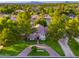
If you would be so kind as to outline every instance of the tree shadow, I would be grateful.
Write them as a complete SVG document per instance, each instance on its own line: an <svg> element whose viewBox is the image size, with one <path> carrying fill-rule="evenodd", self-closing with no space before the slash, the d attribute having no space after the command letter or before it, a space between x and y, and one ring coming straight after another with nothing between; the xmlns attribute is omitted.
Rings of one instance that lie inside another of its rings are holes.
<svg viewBox="0 0 79 59"><path fill-rule="evenodd" d="M0 51L0 55L7 56L16 56L18 54L16 52L18 51L11 50L7 50L3 49L1 50Z"/></svg>

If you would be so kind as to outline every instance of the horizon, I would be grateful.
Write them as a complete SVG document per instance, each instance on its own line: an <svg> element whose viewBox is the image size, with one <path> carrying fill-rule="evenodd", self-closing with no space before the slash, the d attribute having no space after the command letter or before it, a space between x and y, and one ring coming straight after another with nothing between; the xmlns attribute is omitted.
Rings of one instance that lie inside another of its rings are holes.
<svg viewBox="0 0 79 59"><path fill-rule="evenodd" d="M79 2L79 1L0 1L0 3L70 3L73 2L71 3L78 2Z"/></svg>

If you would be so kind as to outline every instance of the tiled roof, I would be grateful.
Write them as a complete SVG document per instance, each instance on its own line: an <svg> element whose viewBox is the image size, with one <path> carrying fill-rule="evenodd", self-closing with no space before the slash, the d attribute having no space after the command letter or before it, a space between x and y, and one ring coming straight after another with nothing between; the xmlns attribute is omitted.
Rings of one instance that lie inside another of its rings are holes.
<svg viewBox="0 0 79 59"><path fill-rule="evenodd" d="M42 25L38 24L36 25L37 31L37 32L41 34L45 34L45 32L46 34L45 29Z"/></svg>
<svg viewBox="0 0 79 59"><path fill-rule="evenodd" d="M47 13L46 15L45 13L44 18L51 19L51 15L50 17Z"/></svg>

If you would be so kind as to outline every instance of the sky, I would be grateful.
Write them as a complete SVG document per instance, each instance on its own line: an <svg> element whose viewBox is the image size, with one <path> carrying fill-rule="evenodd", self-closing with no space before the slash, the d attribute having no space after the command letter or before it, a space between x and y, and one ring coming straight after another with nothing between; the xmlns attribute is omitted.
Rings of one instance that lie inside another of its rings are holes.
<svg viewBox="0 0 79 59"><path fill-rule="evenodd" d="M20 3L20 2L25 2L25 3L27 2L27 3L32 1L36 1L36 2L45 2L48 3L48 1L50 2L53 1L53 3L57 3L57 1L58 1L58 3L60 3L60 1L62 2L62 1L78 1L79 2L79 0L0 0L0 3ZM25 1L27 1L25 2Z"/></svg>
<svg viewBox="0 0 79 59"><path fill-rule="evenodd" d="M11 2L16 1L14 2L20 1L18 2L23 1L27 1L25 2L34 1L79 1L79 0L0 0L0 2Z"/></svg>

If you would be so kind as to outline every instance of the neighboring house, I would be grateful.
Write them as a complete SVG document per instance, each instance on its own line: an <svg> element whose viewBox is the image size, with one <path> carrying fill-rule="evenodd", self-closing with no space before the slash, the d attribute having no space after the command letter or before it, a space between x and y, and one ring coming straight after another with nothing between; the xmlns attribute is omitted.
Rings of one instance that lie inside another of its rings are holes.
<svg viewBox="0 0 79 59"><path fill-rule="evenodd" d="M32 15L31 17L31 21L34 21L38 19L39 17L39 15Z"/></svg>
<svg viewBox="0 0 79 59"><path fill-rule="evenodd" d="M16 21L16 15L11 15L10 19L14 21Z"/></svg>
<svg viewBox="0 0 79 59"><path fill-rule="evenodd" d="M10 16L11 20L12 20L16 21L17 15L12 15ZM26 12L23 10L16 10L15 13L22 12Z"/></svg>
<svg viewBox="0 0 79 59"><path fill-rule="evenodd" d="M14 12L24 12L24 10L17 10Z"/></svg>
<svg viewBox="0 0 79 59"><path fill-rule="evenodd" d="M7 14L0 14L0 17L3 18L7 16L9 16L11 20L14 20L15 22L16 18L17 15L13 15Z"/></svg>
<svg viewBox="0 0 79 59"><path fill-rule="evenodd" d="M4 17L2 16L4 15L0 13L0 18Z"/></svg>
<svg viewBox="0 0 79 59"><path fill-rule="evenodd" d="M32 15L30 21L31 26L33 27L34 26L34 22L39 18L39 15Z"/></svg>
<svg viewBox="0 0 79 59"><path fill-rule="evenodd" d="M76 16L74 14L70 14L69 16L70 18L74 18Z"/></svg>
<svg viewBox="0 0 79 59"><path fill-rule="evenodd" d="M10 16L10 14L3 14L2 16L3 18L7 16Z"/></svg>

